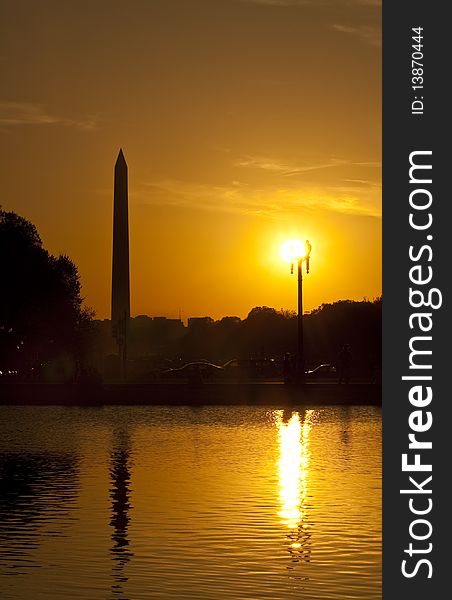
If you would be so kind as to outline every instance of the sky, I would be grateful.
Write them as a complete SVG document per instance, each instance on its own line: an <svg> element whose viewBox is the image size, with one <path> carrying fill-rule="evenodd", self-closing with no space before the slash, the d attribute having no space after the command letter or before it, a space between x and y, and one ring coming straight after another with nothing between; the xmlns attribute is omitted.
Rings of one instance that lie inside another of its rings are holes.
<svg viewBox="0 0 452 600"><path fill-rule="evenodd" d="M295 310L297 305L296 277L278 255L280 246L286 239L309 239L312 246L310 272L303 280L304 311L335 300L373 298L381 294L381 6L379 0L76 0L2 0L0 7L0 151L3 210L13 210L36 224L44 245L53 254L68 254L79 268L85 302L101 319L110 317L114 162L121 146L128 162L131 278L131 314L188 318L192 316L246 316L254 305Z"/></svg>

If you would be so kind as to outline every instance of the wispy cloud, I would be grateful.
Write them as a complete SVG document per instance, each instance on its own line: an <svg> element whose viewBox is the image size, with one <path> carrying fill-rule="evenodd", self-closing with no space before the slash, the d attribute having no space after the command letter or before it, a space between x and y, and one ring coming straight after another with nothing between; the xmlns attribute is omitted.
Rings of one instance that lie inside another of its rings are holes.
<svg viewBox="0 0 452 600"><path fill-rule="evenodd" d="M331 28L337 31L342 33L351 35L366 42L370 45L380 47L382 42L381 33L381 29L375 26L347 26L339 24L332 24Z"/></svg>
<svg viewBox="0 0 452 600"><path fill-rule="evenodd" d="M321 211L366 217L381 217L381 182L378 172L372 173L382 165L379 161L354 160L338 157L305 156L303 161L286 158L247 154L232 160L231 180L227 183L219 185L191 182L174 179L156 180L145 182L135 188L134 200L143 204L174 206L207 211L224 212L246 215L254 215L274 220L298 218L303 212L317 212ZM317 176L316 171L335 168L334 172ZM259 171L266 173L265 182L263 178ZM304 176L310 172L313 176Z"/></svg>
<svg viewBox="0 0 452 600"><path fill-rule="evenodd" d="M372 188L376 188L381 189L381 183L374 181L358 179L344 179L343 182L349 185L351 184L354 186L358 186Z"/></svg>
<svg viewBox="0 0 452 600"><path fill-rule="evenodd" d="M382 164L381 161L365 161L363 162L356 162L350 163L357 166L381 168Z"/></svg>
<svg viewBox="0 0 452 600"><path fill-rule="evenodd" d="M333 157L326 161L311 164L301 165L297 165L293 163L273 158L248 155L235 161L234 166L240 167L255 168L281 174L285 176L293 176L307 172L338 167L349 166L377 167L381 166L381 162L354 162L347 160Z"/></svg>
<svg viewBox="0 0 452 600"><path fill-rule="evenodd" d="M240 0L243 2L266 5L271 6L298 6L311 5L315 3L315 0Z"/></svg>
<svg viewBox="0 0 452 600"><path fill-rule="evenodd" d="M200 210L233 213L245 215L254 215L276 220L291 218L294 214L298 215L303 211L331 211L352 216L381 217L381 190L379 185L369 185L365 190L361 182L348 182L335 186L326 186L322 188L311 186L270 186L262 189L234 180L228 185L217 186L193 183L176 180L165 180L141 184L134 194L134 200L144 204L174 206Z"/></svg>
<svg viewBox="0 0 452 600"><path fill-rule="evenodd" d="M88 130L93 129L97 124L97 119L93 117L89 117L81 119L73 119L50 113L43 105L34 103L20 102L0 101L0 125L7 126L32 125L59 125L70 126Z"/></svg>
<svg viewBox="0 0 452 600"><path fill-rule="evenodd" d="M359 6L380 7L383 0L239 0L242 2L272 6L295 6L318 5L334 5L341 4L347 6Z"/></svg>
<svg viewBox="0 0 452 600"><path fill-rule="evenodd" d="M248 167L261 169L280 173L284 173L292 171L295 167L289 163L285 162L275 159L266 157L248 155L244 157L239 159L234 162L234 166L243 167Z"/></svg>

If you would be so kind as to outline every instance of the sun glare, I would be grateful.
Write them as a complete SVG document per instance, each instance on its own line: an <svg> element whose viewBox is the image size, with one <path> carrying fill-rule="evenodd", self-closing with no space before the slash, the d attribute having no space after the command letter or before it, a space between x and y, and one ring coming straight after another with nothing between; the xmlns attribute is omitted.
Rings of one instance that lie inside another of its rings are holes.
<svg viewBox="0 0 452 600"><path fill-rule="evenodd" d="M280 255L283 260L289 263L296 261L305 256L305 247L300 240L286 240L281 246L280 251Z"/></svg>

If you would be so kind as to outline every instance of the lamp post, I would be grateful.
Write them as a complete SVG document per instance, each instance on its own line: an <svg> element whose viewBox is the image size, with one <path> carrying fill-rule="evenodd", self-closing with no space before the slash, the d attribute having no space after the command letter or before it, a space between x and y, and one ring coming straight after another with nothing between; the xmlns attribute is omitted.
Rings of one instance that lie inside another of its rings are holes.
<svg viewBox="0 0 452 600"><path fill-rule="evenodd" d="M297 382L303 382L305 377L304 343L303 322L303 292L302 288L303 274L303 260L305 263L306 269L306 273L309 273L311 246L310 242L306 239L304 250L301 242L297 240L293 240L286 243L282 251L283 256L289 259L291 264L291 274L293 274L294 263L297 263L298 287L298 301L297 324L297 350L296 373L296 378Z"/></svg>

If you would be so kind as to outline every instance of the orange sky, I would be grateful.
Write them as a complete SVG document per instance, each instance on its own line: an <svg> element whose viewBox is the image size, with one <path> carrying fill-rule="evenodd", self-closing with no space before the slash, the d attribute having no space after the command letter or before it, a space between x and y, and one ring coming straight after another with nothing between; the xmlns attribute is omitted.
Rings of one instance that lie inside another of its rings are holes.
<svg viewBox="0 0 452 600"><path fill-rule="evenodd" d="M76 2L3 0L0 9L0 68L2 72L0 123L3 209L16 211L36 224L46 246L52 253L67 253L79 266L85 299L101 319L110 315L113 167L121 145L129 166L132 313L177 317L180 307L183 317L236 315L243 318L256 305L296 309L296 281L278 255L280 243L288 238L311 239L311 272L304 281L304 310L339 299L371 298L381 294L381 87L380 2L375 0L108 0Z"/></svg>

